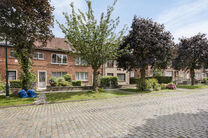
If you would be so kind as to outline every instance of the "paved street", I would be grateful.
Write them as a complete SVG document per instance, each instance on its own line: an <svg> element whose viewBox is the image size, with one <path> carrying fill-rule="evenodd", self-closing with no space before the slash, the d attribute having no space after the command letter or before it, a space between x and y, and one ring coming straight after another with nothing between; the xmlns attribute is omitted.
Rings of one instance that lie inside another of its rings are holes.
<svg viewBox="0 0 208 138"><path fill-rule="evenodd" d="M81 138L93 137L139 137L143 138L147 137L158 138L182 137L207 138L208 136L208 89L202 89L200 90L181 90L177 92L167 92L154 94L136 95L127 96L118 98L80 102L51 104L35 106L31 106L7 108L0 109L0 137L15 137L13 138L21 137L48 137L46 138L54 137L67 138L72 137L76 138L83 137Z"/></svg>

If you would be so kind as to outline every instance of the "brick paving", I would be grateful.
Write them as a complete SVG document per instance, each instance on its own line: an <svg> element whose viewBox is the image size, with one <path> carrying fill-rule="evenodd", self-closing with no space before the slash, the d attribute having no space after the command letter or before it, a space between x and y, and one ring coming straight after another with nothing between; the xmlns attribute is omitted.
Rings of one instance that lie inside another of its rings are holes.
<svg viewBox="0 0 208 138"><path fill-rule="evenodd" d="M203 89L199 90L182 90L178 92L167 92L154 94L136 95L127 96L118 98L99 100L79 102L73 102L41 105L35 106L30 106L6 108L0 109L0 137L3 138L7 137L16 138L25 138L23 137L34 138L39 137L54 138L58 137L63 138L84 138L107 137L111 138L116 137L126 138L124 137L158 138L185 137L204 138L208 138L208 89Z"/></svg>

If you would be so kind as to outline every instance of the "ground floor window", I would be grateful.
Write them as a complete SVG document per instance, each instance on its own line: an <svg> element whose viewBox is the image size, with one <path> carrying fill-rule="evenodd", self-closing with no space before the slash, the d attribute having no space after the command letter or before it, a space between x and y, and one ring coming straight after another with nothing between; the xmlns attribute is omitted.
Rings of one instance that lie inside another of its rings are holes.
<svg viewBox="0 0 208 138"><path fill-rule="evenodd" d="M88 72L76 72L76 74L75 79L78 80L84 81L88 81Z"/></svg>
<svg viewBox="0 0 208 138"><path fill-rule="evenodd" d="M196 79L201 79L201 73L196 73Z"/></svg>
<svg viewBox="0 0 208 138"><path fill-rule="evenodd" d="M107 76L114 76L114 74L112 73L107 73Z"/></svg>
<svg viewBox="0 0 208 138"><path fill-rule="evenodd" d="M58 78L62 77L66 74L68 73L66 72L52 72L52 76Z"/></svg>
<svg viewBox="0 0 208 138"><path fill-rule="evenodd" d="M173 73L172 71L166 71L165 74L165 76L172 77Z"/></svg>
<svg viewBox="0 0 208 138"><path fill-rule="evenodd" d="M131 71L130 73L130 77L133 77L131 78L135 77L134 71Z"/></svg>
<svg viewBox="0 0 208 138"><path fill-rule="evenodd" d="M16 80L17 78L16 79L17 75L16 77L16 71L8 71L8 80Z"/></svg>
<svg viewBox="0 0 208 138"><path fill-rule="evenodd" d="M179 77L184 79L184 75L185 77L184 72L180 72L180 76Z"/></svg>
<svg viewBox="0 0 208 138"><path fill-rule="evenodd" d="M119 81L125 81L126 77L126 75L124 74L117 74L118 80Z"/></svg>

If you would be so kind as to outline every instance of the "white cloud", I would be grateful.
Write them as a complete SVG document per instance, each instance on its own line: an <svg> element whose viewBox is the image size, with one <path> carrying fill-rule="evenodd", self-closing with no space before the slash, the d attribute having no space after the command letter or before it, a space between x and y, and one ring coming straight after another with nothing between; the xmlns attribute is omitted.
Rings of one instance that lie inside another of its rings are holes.
<svg viewBox="0 0 208 138"><path fill-rule="evenodd" d="M207 33L208 33L208 21L207 14L205 18L203 18L205 12L208 12L208 6L207 8L208 2L208 0L197 0L193 2L185 2L181 3L181 2L177 4L172 8L165 11L160 14L157 19L158 22L161 23L165 24L167 30L171 31L177 41L178 38L183 36L188 37L192 36L198 33L198 32Z"/></svg>

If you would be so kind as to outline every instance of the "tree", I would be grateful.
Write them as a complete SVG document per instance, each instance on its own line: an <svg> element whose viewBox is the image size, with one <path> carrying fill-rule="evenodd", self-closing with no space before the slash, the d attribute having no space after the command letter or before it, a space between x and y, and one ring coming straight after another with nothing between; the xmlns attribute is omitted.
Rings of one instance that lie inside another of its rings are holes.
<svg viewBox="0 0 208 138"><path fill-rule="evenodd" d="M34 47L35 47L35 42L38 41L40 42L42 46L46 45L46 41L52 37L52 32L50 29L53 25L53 17L52 13L53 9L50 4L48 0L0 0L0 36L5 38L14 46L15 52L22 70L21 76L22 84L22 88L27 90L31 85L31 81L34 75L32 73L32 60L31 60Z"/></svg>
<svg viewBox="0 0 208 138"><path fill-rule="evenodd" d="M152 21L151 19L138 18L135 16L132 24L131 29L128 35L124 38L124 42L120 45L119 50L122 50L126 48L128 49L128 52L117 58L118 63L118 67L125 69L125 70L140 69L142 82L143 81L145 80L146 69L150 66L155 69L166 69L172 59L174 46L172 35L171 36L170 32L166 32L164 26Z"/></svg>
<svg viewBox="0 0 208 138"><path fill-rule="evenodd" d="M67 21L66 26L62 24L59 23L59 25L66 37L68 43L72 44L81 58L87 62L87 64L91 66L93 70L93 90L97 91L98 80L99 70L101 66L109 60L115 59L117 55L117 50L120 43L124 32L124 28L120 32L116 33L116 27L118 26L119 22L119 17L115 19L112 19L111 17L116 1L114 1L113 5L107 8L107 13L102 12L99 21L95 19L94 12L91 6L91 1L86 0L86 5L87 3L88 8L87 12L82 12L79 8L77 13L75 10L74 5L72 2L70 5L72 10L70 14L64 13L66 20Z"/></svg>
<svg viewBox="0 0 208 138"><path fill-rule="evenodd" d="M201 33L189 38L182 38L177 46L177 56L173 61L173 68L177 69L178 70L189 70L191 75L191 85L194 85L195 83L195 69L197 69L208 68L208 39L207 39L205 34L199 34Z"/></svg>

